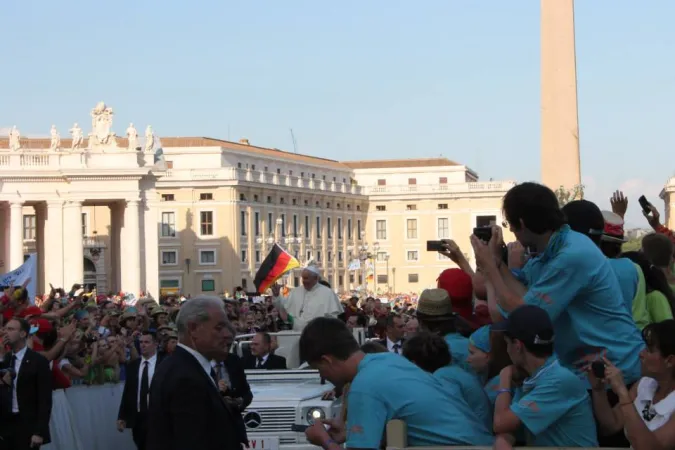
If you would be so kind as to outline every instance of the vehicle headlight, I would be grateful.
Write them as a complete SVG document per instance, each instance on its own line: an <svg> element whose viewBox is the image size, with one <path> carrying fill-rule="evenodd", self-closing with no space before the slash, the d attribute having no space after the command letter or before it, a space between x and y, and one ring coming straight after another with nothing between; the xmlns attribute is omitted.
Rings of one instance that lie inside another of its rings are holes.
<svg viewBox="0 0 675 450"><path fill-rule="evenodd" d="M310 425L314 423L318 420L322 420L326 418L326 414L322 408L313 407L315 408L310 408L307 410L306 417L305 415L306 420Z"/></svg>

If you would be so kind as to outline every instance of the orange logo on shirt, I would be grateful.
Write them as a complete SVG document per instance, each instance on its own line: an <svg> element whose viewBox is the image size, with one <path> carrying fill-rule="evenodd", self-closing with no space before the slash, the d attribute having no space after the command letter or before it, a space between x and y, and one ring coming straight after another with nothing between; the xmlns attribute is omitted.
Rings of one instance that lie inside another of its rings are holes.
<svg viewBox="0 0 675 450"><path fill-rule="evenodd" d="M555 302L553 300L548 294L540 292L537 292L536 295L540 300L549 305L551 305Z"/></svg>
<svg viewBox="0 0 675 450"><path fill-rule="evenodd" d="M519 403L521 404L520 405L529 409L534 412L539 412L540 410L536 402L532 401L523 401Z"/></svg>
<svg viewBox="0 0 675 450"><path fill-rule="evenodd" d="M363 432L363 427L359 425L354 425L350 427L349 432L352 434L362 434Z"/></svg>

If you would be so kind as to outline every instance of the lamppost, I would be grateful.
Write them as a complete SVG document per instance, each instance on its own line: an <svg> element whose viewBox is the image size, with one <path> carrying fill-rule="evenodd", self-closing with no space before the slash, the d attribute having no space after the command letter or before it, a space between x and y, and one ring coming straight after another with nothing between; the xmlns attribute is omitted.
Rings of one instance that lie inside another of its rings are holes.
<svg viewBox="0 0 675 450"><path fill-rule="evenodd" d="M369 251L369 246L367 242L365 242L361 245L357 246L350 246L347 248L350 254L356 253L360 261L360 265L362 273L361 291L367 295L367 270L366 263L368 259L374 257ZM379 243L375 242L373 245L373 250L376 252L379 248ZM374 272L374 276L376 275Z"/></svg>
<svg viewBox="0 0 675 450"><path fill-rule="evenodd" d="M389 286L389 260L390 256L387 252L384 257L385 258L386 266L386 277L387 289L387 293L391 292L390 291Z"/></svg>

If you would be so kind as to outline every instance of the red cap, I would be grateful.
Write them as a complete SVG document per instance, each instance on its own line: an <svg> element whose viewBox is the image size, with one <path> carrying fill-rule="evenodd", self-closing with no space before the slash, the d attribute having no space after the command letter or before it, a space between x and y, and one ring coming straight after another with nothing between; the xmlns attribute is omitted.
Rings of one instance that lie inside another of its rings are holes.
<svg viewBox="0 0 675 450"><path fill-rule="evenodd" d="M30 321L31 325L37 326L38 328L37 334L40 334L49 332L53 330L53 326L52 325L49 321L45 319L41 319L37 318L38 319L33 319Z"/></svg>
<svg viewBox="0 0 675 450"><path fill-rule="evenodd" d="M18 317L23 318L28 318L36 316L39 316L43 314L43 312L39 307L35 306L29 306L17 314Z"/></svg>
<svg viewBox="0 0 675 450"><path fill-rule="evenodd" d="M452 305L453 312L467 319L471 319L473 312L473 289L471 277L460 269L456 268L444 270L437 279L437 287L446 290L449 294Z"/></svg>

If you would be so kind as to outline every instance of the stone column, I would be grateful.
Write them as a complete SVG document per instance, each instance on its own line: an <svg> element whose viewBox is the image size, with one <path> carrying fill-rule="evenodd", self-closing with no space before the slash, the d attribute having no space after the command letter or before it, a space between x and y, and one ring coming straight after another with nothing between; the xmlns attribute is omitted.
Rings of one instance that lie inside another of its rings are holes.
<svg viewBox="0 0 675 450"><path fill-rule="evenodd" d="M63 251L64 277L63 288L68 292L74 283L82 284L84 279L83 266L84 260L82 220L82 203L79 201L68 201L64 204L63 215Z"/></svg>
<svg viewBox="0 0 675 450"><path fill-rule="evenodd" d="M10 203L10 221L9 264L8 271L14 270L23 264L24 260L23 245L23 212L22 214L23 203L14 201Z"/></svg>
<svg viewBox="0 0 675 450"><path fill-rule="evenodd" d="M64 247L63 208L63 201L59 200L55 201L48 201L46 207L46 211L44 231L44 244L40 247L44 247L44 260L45 264L44 272L45 286L48 287L50 283L55 287L71 288L64 285L64 260L65 256Z"/></svg>
<svg viewBox="0 0 675 450"><path fill-rule="evenodd" d="M542 182L555 191L562 186L568 190L581 183L577 99L577 88L574 23L574 0L541 0L541 170Z"/></svg>
<svg viewBox="0 0 675 450"><path fill-rule="evenodd" d="M37 273L38 277L37 284L37 290L38 294L49 293L48 282L45 276L45 243L47 206L43 203L41 203L35 206L36 224L36 247L38 262Z"/></svg>
<svg viewBox="0 0 675 450"><path fill-rule="evenodd" d="M143 289L152 295L155 299L159 299L159 246L158 235L159 221L158 204L154 201L146 199L143 219L145 224L144 243L145 256L144 263L145 283Z"/></svg>
<svg viewBox="0 0 675 450"><path fill-rule="evenodd" d="M122 231L121 248L121 290L138 296L141 290L140 279L141 264L140 263L140 232L139 209L139 201L135 199L126 201L126 206L124 210L124 222Z"/></svg>
<svg viewBox="0 0 675 450"><path fill-rule="evenodd" d="M121 230L123 218L123 206L120 202L116 202L109 205L111 229L110 234L109 258L110 276L110 288L118 293L121 289L121 248L120 244L121 240Z"/></svg>
<svg viewBox="0 0 675 450"><path fill-rule="evenodd" d="M0 230L3 234L0 238L0 274L3 274L9 271L9 250L10 234L9 211L8 204L3 202L0 205Z"/></svg>

